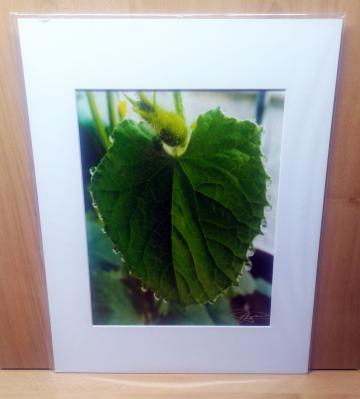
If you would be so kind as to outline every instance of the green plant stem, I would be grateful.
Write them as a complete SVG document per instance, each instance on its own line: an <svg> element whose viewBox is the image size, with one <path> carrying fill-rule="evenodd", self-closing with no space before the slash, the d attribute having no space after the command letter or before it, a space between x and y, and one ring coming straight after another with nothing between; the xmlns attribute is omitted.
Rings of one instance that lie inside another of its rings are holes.
<svg viewBox="0 0 360 399"><path fill-rule="evenodd" d="M91 91L87 91L87 97L92 116L98 133L100 139L106 150L110 147L110 141L108 137L103 123L100 116L96 103L94 93Z"/></svg>
<svg viewBox="0 0 360 399"><path fill-rule="evenodd" d="M174 100L176 112L178 115L184 119L185 119L184 114L184 107L183 105L181 93L179 91L175 91L173 95L174 96Z"/></svg>
<svg viewBox="0 0 360 399"><path fill-rule="evenodd" d="M109 91L107 91L106 94L107 100L107 104L109 116L110 126L110 131L112 132L117 122L116 113L114 103L114 99L113 92Z"/></svg>

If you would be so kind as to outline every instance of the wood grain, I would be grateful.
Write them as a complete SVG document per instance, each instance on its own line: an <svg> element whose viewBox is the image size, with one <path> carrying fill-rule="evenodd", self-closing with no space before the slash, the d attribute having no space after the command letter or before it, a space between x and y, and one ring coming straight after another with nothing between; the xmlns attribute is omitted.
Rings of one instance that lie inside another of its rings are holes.
<svg viewBox="0 0 360 399"><path fill-rule="evenodd" d="M0 398L5 399L48 399L52 398L63 399L107 399L148 398L159 399L163 398L212 399L332 399L354 399L360 397L360 371L351 371L313 372L308 375L277 375L132 375L71 374L56 374L46 371L1 371L0 376Z"/></svg>
<svg viewBox="0 0 360 399"><path fill-rule="evenodd" d="M314 323L312 358L311 364L313 368L359 368L360 348L360 289L360 236L359 232L360 180L357 176L360 166L360 135L358 131L360 124L360 0L222 0L191 0L179 1L150 0L125 1L109 0L105 1L77 0L2 0L0 4L0 154L0 220L1 224L0 239L0 368L50 368L52 363L47 303L42 260L31 151L28 135L22 76L18 63L15 35L9 12L57 13L147 13L228 13L305 13L324 16L345 15L345 24L342 59L327 188Z"/></svg>

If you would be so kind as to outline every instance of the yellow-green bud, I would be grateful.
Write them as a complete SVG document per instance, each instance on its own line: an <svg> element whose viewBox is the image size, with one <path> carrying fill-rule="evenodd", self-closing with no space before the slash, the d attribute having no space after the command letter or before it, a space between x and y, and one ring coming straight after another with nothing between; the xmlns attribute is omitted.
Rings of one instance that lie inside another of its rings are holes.
<svg viewBox="0 0 360 399"><path fill-rule="evenodd" d="M187 134L187 129L186 125L184 121L178 114L160 109L159 108L155 114L155 116L153 123L154 128L158 131L161 139L163 141L170 146L176 146L184 144L186 140Z"/></svg>
<svg viewBox="0 0 360 399"><path fill-rule="evenodd" d="M134 111L136 112L151 125L164 143L171 147L181 146L186 144L188 132L184 118L175 112L168 111L162 108L155 103L150 101L143 92L139 92L139 100L135 101L131 100L134 107Z"/></svg>
<svg viewBox="0 0 360 399"><path fill-rule="evenodd" d="M127 105L126 100L120 100L118 106L118 112L120 119L121 120L122 120L126 117L127 113Z"/></svg>

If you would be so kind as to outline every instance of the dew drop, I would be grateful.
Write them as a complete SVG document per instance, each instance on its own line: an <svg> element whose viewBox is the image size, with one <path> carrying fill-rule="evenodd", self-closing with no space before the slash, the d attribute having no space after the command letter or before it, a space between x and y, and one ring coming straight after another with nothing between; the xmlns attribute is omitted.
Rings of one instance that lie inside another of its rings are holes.
<svg viewBox="0 0 360 399"><path fill-rule="evenodd" d="M213 303L217 302L217 301L220 297L222 294L221 293L219 294L213 299Z"/></svg>
<svg viewBox="0 0 360 399"><path fill-rule="evenodd" d="M98 206L97 205L95 201L93 201L92 204L93 208L96 209L97 209Z"/></svg>
<svg viewBox="0 0 360 399"><path fill-rule="evenodd" d="M158 302L159 300L160 302L160 298L154 293L153 298L154 296L154 300Z"/></svg>
<svg viewBox="0 0 360 399"><path fill-rule="evenodd" d="M166 304L169 302L165 299L163 299L163 303Z"/></svg>
<svg viewBox="0 0 360 399"><path fill-rule="evenodd" d="M90 167L89 172L92 177L95 173L97 169L94 165L93 167Z"/></svg>
<svg viewBox="0 0 360 399"><path fill-rule="evenodd" d="M106 229L103 227L101 227L101 232L104 234L106 234Z"/></svg>
<svg viewBox="0 0 360 399"><path fill-rule="evenodd" d="M115 248L114 248L113 247L112 252L117 255L121 252L117 249Z"/></svg>
<svg viewBox="0 0 360 399"><path fill-rule="evenodd" d="M143 292L143 293L147 292L147 289L145 287L141 286L140 290L141 288L141 292Z"/></svg>
<svg viewBox="0 0 360 399"><path fill-rule="evenodd" d="M244 270L247 272L249 272L252 268L253 265L251 261L247 261L244 266Z"/></svg>
<svg viewBox="0 0 360 399"><path fill-rule="evenodd" d="M250 246L248 249L246 254L247 258L251 257L253 256L255 252L253 246Z"/></svg>
<svg viewBox="0 0 360 399"><path fill-rule="evenodd" d="M120 260L122 263L126 263L125 260L125 259L121 254L120 259Z"/></svg>

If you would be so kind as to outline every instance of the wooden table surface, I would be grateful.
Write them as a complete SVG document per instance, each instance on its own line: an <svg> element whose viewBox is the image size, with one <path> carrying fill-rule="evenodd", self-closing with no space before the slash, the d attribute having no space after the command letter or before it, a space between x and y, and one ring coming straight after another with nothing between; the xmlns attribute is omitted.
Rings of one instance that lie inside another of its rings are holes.
<svg viewBox="0 0 360 399"><path fill-rule="evenodd" d="M360 398L360 371L322 371L312 372L308 375L173 375L156 375L72 374L58 374L48 371L0 371L0 399L47 399L51 398L62 399L102 399L153 398L159 399L163 398L208 399L240 399L244 398L249 399L325 399Z"/></svg>
<svg viewBox="0 0 360 399"><path fill-rule="evenodd" d="M332 138L319 263L313 332L311 363L311 368L359 368L360 349L360 181L359 177L360 163L360 106L360 0L175 0L169 1L154 0L0 0L0 226L0 368L52 368L51 342L41 245L34 175L21 65L17 44L15 21L9 12L42 13L187 13L220 13L301 14L310 16L344 16L344 34Z"/></svg>

